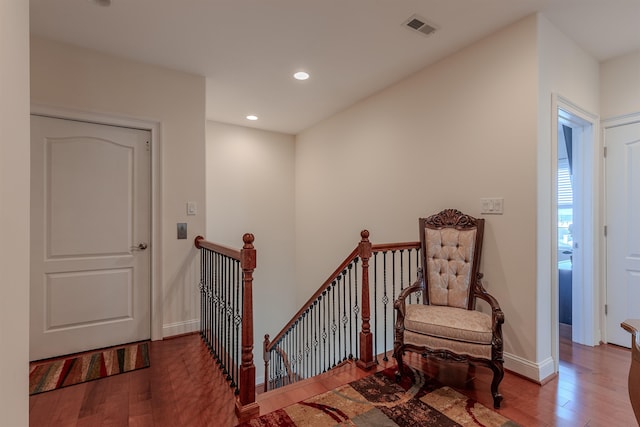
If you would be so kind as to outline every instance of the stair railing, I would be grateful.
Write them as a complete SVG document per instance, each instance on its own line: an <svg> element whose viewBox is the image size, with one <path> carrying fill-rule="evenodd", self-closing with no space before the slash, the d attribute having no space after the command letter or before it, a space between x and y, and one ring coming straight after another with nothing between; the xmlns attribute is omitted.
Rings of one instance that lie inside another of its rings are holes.
<svg viewBox="0 0 640 427"><path fill-rule="evenodd" d="M378 355L382 354L384 360L388 360L387 354L392 350L395 318L393 303L398 294L415 280L419 259L420 242L414 242L372 245L369 240L369 232L363 229L358 246L354 249L276 336L273 340L266 334L262 350L265 363L265 374L264 391L271 390L327 371L348 361L354 361L359 368L368 369L378 363ZM362 323L359 330L359 315Z"/></svg>
<svg viewBox="0 0 640 427"><path fill-rule="evenodd" d="M218 364L222 372L226 375L231 388L235 388L236 400L236 414L241 422L258 415L259 407L255 400L256 396L255 388L256 378L253 356L253 297L252 293L253 273L256 266L256 251L253 245L254 236L248 233L243 236L243 247L239 250L227 247L207 241L201 236L196 237L194 243L201 253L200 295L201 301L201 318L200 335Z"/></svg>

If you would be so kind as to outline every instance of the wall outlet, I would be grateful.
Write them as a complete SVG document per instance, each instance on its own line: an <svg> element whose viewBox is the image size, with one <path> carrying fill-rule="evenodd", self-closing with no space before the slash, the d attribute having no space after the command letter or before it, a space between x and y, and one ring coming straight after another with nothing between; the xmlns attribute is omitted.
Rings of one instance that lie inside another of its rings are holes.
<svg viewBox="0 0 640 427"><path fill-rule="evenodd" d="M481 198L481 214L504 214L504 203L503 198Z"/></svg>

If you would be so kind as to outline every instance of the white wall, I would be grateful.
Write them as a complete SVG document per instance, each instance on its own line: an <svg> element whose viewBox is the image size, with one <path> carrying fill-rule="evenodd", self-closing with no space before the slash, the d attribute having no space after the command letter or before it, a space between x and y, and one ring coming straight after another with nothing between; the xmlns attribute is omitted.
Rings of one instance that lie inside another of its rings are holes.
<svg viewBox="0 0 640 427"><path fill-rule="evenodd" d="M640 112L640 52L636 52L618 57L602 63L600 66L601 80L601 118L606 119L618 116Z"/></svg>
<svg viewBox="0 0 640 427"><path fill-rule="evenodd" d="M254 276L254 359L258 384L263 381L264 363L261 350L264 336L267 332L273 338L299 308L295 303L294 263L295 259L294 218L294 178L295 138L291 135L271 132L208 121L206 130L207 142L207 239L230 247L241 248L243 234L249 232L254 234L257 253L257 264Z"/></svg>
<svg viewBox="0 0 640 427"><path fill-rule="evenodd" d="M31 41L31 99L32 103L84 111L111 114L121 117L152 120L160 123L159 143L153 150L160 149L160 190L153 196L161 198L160 227L160 242L152 242L154 251L161 253L160 267L154 280L160 281L162 313L154 313L155 317L162 316L162 332L164 336L197 330L199 314L197 287L199 277L197 252L193 245L193 238L199 234L204 234L206 213L205 198L205 78L148 65L40 38L34 36ZM177 240L176 226L178 222L188 222L188 240ZM186 216L186 201L196 202L199 208L197 216Z"/></svg>
<svg viewBox="0 0 640 427"><path fill-rule="evenodd" d="M28 426L28 382L29 292L29 184L30 180L29 139L29 29L28 2L21 0L0 1L0 220L3 225L0 234L0 424L15 427Z"/></svg>
<svg viewBox="0 0 640 427"><path fill-rule="evenodd" d="M417 218L448 208L456 208L475 216L480 216L480 197L504 197L504 215L486 216L483 267L486 287L500 302L506 317L504 328L505 352L513 356L505 367L519 371L518 363L536 360L536 266L536 219L537 169L536 165L538 112L537 19L531 16L476 43L303 132L296 139L296 279L299 303L303 302L358 243L360 229L367 228L371 233L370 241L377 243L419 240Z"/></svg>
<svg viewBox="0 0 640 427"><path fill-rule="evenodd" d="M537 168L538 191L537 196L537 268L538 274L536 284L536 364L540 366L540 380L554 373L553 352L553 340L558 338L551 331L556 328L557 316L553 316L552 283L557 270L553 267L552 252L556 250L557 244L551 237L555 226L552 220L553 179L555 155L557 147L553 145L552 132L553 125L552 94L560 95L581 109L597 116L599 109L599 69L597 61L590 56L546 19L543 15L538 15L539 65L539 90ZM594 169L595 179L598 172Z"/></svg>

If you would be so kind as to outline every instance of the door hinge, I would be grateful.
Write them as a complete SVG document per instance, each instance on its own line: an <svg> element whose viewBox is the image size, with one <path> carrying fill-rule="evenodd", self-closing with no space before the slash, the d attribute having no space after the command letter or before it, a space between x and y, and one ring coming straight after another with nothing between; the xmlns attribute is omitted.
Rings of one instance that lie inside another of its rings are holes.
<svg viewBox="0 0 640 427"><path fill-rule="evenodd" d="M608 232L607 225L604 225L604 235L606 238L607 234L607 230Z"/></svg>
<svg viewBox="0 0 640 427"><path fill-rule="evenodd" d="M607 155L607 148L606 146L602 147L604 148L604 150L603 154L606 159Z"/></svg>
<svg viewBox="0 0 640 427"><path fill-rule="evenodd" d="M608 313L608 306L606 303L604 307L605 315L609 314Z"/></svg>

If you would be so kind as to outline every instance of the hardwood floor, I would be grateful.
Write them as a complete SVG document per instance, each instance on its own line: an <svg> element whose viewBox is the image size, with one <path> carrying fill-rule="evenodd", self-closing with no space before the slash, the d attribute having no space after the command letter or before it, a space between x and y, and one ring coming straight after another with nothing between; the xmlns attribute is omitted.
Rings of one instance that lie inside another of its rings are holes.
<svg viewBox="0 0 640 427"><path fill-rule="evenodd" d="M197 335L189 335L152 343L150 368L74 386L30 397L30 426L232 426L236 425L232 393ZM561 343L560 375L541 386L507 371L500 387L504 400L500 413L524 426L637 426L627 394L627 378L631 355L629 350L611 345L603 345L593 348L579 345L563 339ZM484 367L470 368L458 363L434 362L412 356L407 358L408 363L420 367L446 384L490 407L492 403L489 387L492 372ZM300 382L286 388L257 395L262 414L334 388L369 374L348 363L320 377ZM387 364L381 364L378 369L396 365L391 358Z"/></svg>

